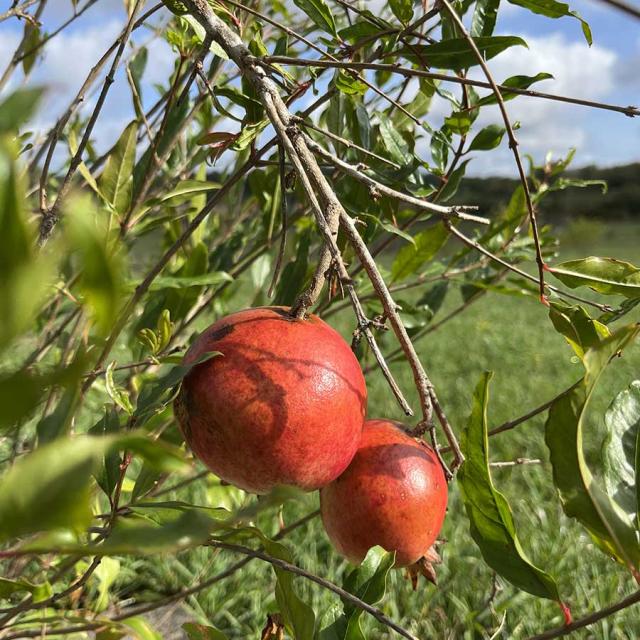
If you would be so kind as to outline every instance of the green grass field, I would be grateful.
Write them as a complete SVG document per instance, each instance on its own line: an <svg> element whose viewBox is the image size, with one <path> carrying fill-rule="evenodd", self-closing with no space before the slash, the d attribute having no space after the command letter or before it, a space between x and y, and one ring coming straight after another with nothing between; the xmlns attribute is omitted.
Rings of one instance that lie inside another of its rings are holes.
<svg viewBox="0 0 640 640"><path fill-rule="evenodd" d="M468 416L472 391L483 370L495 371L491 392L490 417L492 426L519 416L555 395L581 376L582 367L562 338L553 331L546 308L534 300L489 294L418 343L420 354L456 431L460 432ZM450 500L441 549L443 559L437 588L423 581L415 593L400 572L394 572L382 609L421 638L524 638L563 623L558 604L534 598L498 578L493 598L494 578L471 538L455 481L450 488ZM637 588L629 575L599 551L579 526L562 514L552 483L543 435L544 414L491 440L492 460L512 460L518 457L541 458L544 464L494 469L494 481L511 503L521 543L532 560L556 578L562 595L576 618L615 601ZM202 622L210 621L233 638L256 638L267 612L275 609L272 568L254 561L241 571L187 601ZM146 588L168 592L222 570L238 558L204 549L181 554L177 559L131 560L118 582L126 592L144 592ZM285 539L299 565L339 583L347 566L331 549L317 519ZM640 375L640 350L636 345L609 369L593 403L587 444L593 458L603 437L601 417L610 397ZM593 230L563 250L562 258L593 254L610 254L637 261L638 231L631 226ZM640 609L630 609L573 637L608 639L640 638ZM402 418L380 374L370 375L370 415ZM204 481L174 496L230 506L239 492ZM336 603L336 597L297 578L297 589L321 612ZM305 504L286 505L282 516L287 524L317 507L317 495L309 495ZM415 408L417 404L409 369L400 362L392 368ZM371 619L365 619L366 637L375 640L394 636ZM279 530L275 516L262 516L265 532ZM438 317L460 302L454 294ZM348 327L348 311L337 324ZM623 321L638 320L637 311Z"/></svg>

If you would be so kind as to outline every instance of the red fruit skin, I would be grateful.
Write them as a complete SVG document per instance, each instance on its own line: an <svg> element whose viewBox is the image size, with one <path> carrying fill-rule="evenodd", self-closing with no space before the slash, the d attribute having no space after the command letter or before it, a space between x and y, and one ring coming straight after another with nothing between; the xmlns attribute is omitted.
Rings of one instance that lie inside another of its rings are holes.
<svg viewBox="0 0 640 640"><path fill-rule="evenodd" d="M371 547L378 545L389 551L396 551L396 568L411 565L424 555L435 541L441 529L446 511L448 491L444 472L432 448L407 435L396 422L384 420L370 420L365 422L361 443L355 456L348 468L339 478L320 491L321 516L326 531L337 551L355 564L359 564Z"/></svg>
<svg viewBox="0 0 640 640"><path fill-rule="evenodd" d="M290 317L288 308L265 307L244 310L230 315L216 322L200 335L185 355L184 364L191 364L206 352L218 351L224 354L197 365L185 378L175 408L184 435L195 455L223 480L253 493L266 493L277 485L293 485L306 490L314 490L332 481L346 468L357 450L365 416L367 392L360 365L347 344L337 332L316 316L301 320Z"/></svg>

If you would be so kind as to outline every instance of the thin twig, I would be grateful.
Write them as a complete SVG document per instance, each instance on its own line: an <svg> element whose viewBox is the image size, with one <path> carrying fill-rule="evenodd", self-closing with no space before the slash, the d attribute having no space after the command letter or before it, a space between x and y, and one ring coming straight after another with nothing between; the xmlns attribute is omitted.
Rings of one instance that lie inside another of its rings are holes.
<svg viewBox="0 0 640 640"><path fill-rule="evenodd" d="M262 60L271 64L282 64L294 66L304 66L322 68L333 68L371 70L382 71L399 75L409 78L426 78L468 86L487 89L492 89L492 85L488 82L460 76L455 76L412 68L398 64L390 64L369 62L322 60L299 58L287 56L267 56ZM631 117L640 116L640 108L633 106L623 106L549 93L497 84L497 87L503 96L517 95L560 102L616 112Z"/></svg>
<svg viewBox="0 0 640 640"><path fill-rule="evenodd" d="M591 625L618 612L636 604L640 602L640 589L617 603L604 608L582 618L578 619L567 625L530 637L529 640L548 640L564 636Z"/></svg>
<svg viewBox="0 0 640 640"><path fill-rule="evenodd" d="M543 464L543 461L539 459L517 458L512 461L503 461L491 462L490 465L491 467L502 468L518 466L527 465L534 465Z"/></svg>
<svg viewBox="0 0 640 640"><path fill-rule="evenodd" d="M539 280L530 274L494 254L479 243L467 236L458 229L448 220L444 218L443 222L452 233L466 245L475 249L506 268L507 269L516 273L526 279L535 283L539 283ZM545 282L544 287L563 297L573 299L594 307L603 312L612 311L610 305L603 305L567 292Z"/></svg>
<svg viewBox="0 0 640 640"><path fill-rule="evenodd" d="M346 173L360 182L367 185L372 189L391 198L410 204L415 207L433 213L437 213L444 217L460 219L487 225L491 222L483 217L470 214L466 212L478 209L473 206L455 206L449 207L440 205L400 192L385 185L365 174L362 169L349 164L325 149L309 137L305 136L307 144L310 148Z"/></svg>
<svg viewBox="0 0 640 640"><path fill-rule="evenodd" d="M4 13L0 14L0 23L10 18L15 16L23 18L30 20L33 20L33 17L25 13L28 8L40 0L26 0L22 4L14 6Z"/></svg>
<svg viewBox="0 0 640 640"><path fill-rule="evenodd" d="M622 11L635 18L640 19L640 9L622 0L599 0L602 2Z"/></svg>
<svg viewBox="0 0 640 640"><path fill-rule="evenodd" d="M134 26L137 13L144 3L144 0L137 0L120 41L115 56L85 130L77 150L72 159L68 170L61 184L54 202L50 208L42 211L42 219L40 223L38 242L40 246L44 245L51 235L58 221L60 208L71 187L71 181L82 161L82 156L87 145L104 104L110 88L114 81L115 74Z"/></svg>
<svg viewBox="0 0 640 640"><path fill-rule="evenodd" d="M513 154L524 193L526 205L530 221L536 253L536 260L538 267L540 293L541 301L546 303L544 273L545 265L542 253L536 216L528 182L518 149L518 143L501 93L491 73L485 60L476 43L467 30L459 15L448 0L439 0L457 26L473 52L491 87L500 110L507 133L510 148Z"/></svg>
<svg viewBox="0 0 640 640"><path fill-rule="evenodd" d="M411 640L418 640L415 636L389 618L379 609L369 604L333 583L290 563L270 555L262 551L253 549L240 545L216 541L212 541L208 544L213 547L239 553L251 557L257 558L283 570L305 578L339 595L341 599L368 613L380 622L402 636Z"/></svg>
<svg viewBox="0 0 640 640"><path fill-rule="evenodd" d="M273 297L279 278L283 262L286 249L287 231L288 226L287 213L286 173L285 168L285 163L286 157L282 145L278 145L279 153L278 165L279 167L279 179L281 219L281 232L280 243L271 283L267 294L269 298Z"/></svg>

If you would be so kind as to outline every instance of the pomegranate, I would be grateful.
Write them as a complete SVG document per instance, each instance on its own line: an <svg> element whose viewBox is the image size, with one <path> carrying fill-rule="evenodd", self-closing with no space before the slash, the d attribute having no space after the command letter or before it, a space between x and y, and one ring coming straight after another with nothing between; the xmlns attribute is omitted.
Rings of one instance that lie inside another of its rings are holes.
<svg viewBox="0 0 640 640"><path fill-rule="evenodd" d="M292 485L307 490L314 490L332 481L344 471L356 452L363 427L367 396L365 382L359 363L342 337L326 323L312 315L305 319L295 319L283 307L265 307L244 310L218 320L200 335L185 355L184 364L194 363L207 352L218 351L221 355L197 364L185 378L175 405L175 412L186 440L197 457L222 479L248 491L264 494L277 485Z"/></svg>
<svg viewBox="0 0 640 640"><path fill-rule="evenodd" d="M338 551L353 563L360 563L370 548L377 545L396 553L396 567L405 567L416 563L425 556L430 563L438 558L430 549L442 527L447 504L447 484L443 470L432 448L406 434L398 423L386 420L367 420L365 424L357 453L344 473L320 491L321 516L327 534Z"/></svg>

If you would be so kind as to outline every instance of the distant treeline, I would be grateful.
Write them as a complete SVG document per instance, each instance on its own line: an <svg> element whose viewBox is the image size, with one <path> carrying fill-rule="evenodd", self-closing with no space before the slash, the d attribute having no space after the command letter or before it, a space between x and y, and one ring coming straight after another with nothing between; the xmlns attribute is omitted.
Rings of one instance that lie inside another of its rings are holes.
<svg viewBox="0 0 640 640"><path fill-rule="evenodd" d="M584 217L622 220L640 216L640 162L628 165L606 168L591 166L567 172L564 176L569 179L588 180L604 180L608 186L608 191L603 195L601 186L590 186L582 188L569 187L564 190L548 194L541 202L540 213L548 221L569 217ZM490 213L501 209L506 204L517 185L517 180L498 177L488 178L464 178L454 202L480 205L480 210Z"/></svg>

